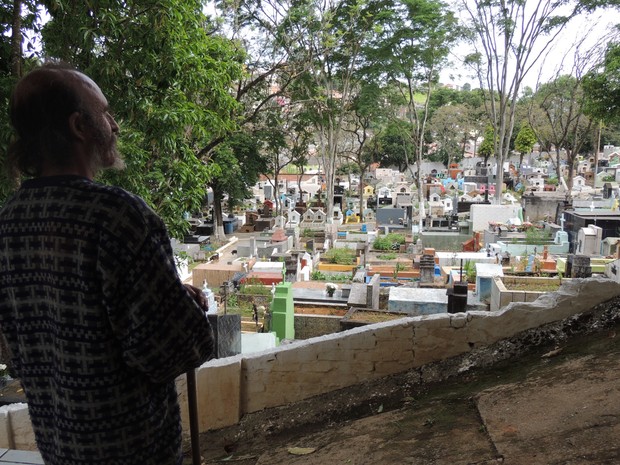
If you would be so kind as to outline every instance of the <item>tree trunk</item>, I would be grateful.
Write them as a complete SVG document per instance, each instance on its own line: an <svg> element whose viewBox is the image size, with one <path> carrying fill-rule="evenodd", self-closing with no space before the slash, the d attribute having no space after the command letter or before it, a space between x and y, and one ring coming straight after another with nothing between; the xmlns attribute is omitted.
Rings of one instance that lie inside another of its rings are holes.
<svg viewBox="0 0 620 465"><path fill-rule="evenodd" d="M359 193L359 198L360 202L359 205L359 209L360 223L364 223L364 185L363 181L365 170L361 165L360 168L360 174L359 189L358 187Z"/></svg>
<svg viewBox="0 0 620 465"><path fill-rule="evenodd" d="M22 64L22 35L21 26L22 22L21 15L22 0L14 0L13 5L12 27L11 48L11 71L12 75L18 78L22 76L21 62Z"/></svg>
<svg viewBox="0 0 620 465"><path fill-rule="evenodd" d="M225 233L223 225L222 202L223 196L219 189L213 189L213 207L214 215L213 234L215 239L219 241L225 240Z"/></svg>

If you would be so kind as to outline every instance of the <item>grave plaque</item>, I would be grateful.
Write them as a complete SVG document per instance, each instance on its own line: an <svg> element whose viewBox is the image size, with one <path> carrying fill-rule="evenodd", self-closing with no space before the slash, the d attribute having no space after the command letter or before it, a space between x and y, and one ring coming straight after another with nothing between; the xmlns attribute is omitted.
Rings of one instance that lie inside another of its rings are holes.
<svg viewBox="0 0 620 465"><path fill-rule="evenodd" d="M214 336L214 358L222 358L239 354L241 353L241 315L237 314L231 314L219 315L207 315L213 330Z"/></svg>

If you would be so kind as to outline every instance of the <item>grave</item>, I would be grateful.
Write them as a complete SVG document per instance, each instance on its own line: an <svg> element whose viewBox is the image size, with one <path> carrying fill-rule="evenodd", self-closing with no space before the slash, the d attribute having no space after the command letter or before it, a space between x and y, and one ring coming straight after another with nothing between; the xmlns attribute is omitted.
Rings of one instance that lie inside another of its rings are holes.
<svg viewBox="0 0 620 465"><path fill-rule="evenodd" d="M213 329L214 337L214 358L223 358L236 355L241 353L241 315L237 314L212 314L208 313L207 317Z"/></svg>
<svg viewBox="0 0 620 465"><path fill-rule="evenodd" d="M380 288L380 275L376 274L371 277L364 278L362 273L361 277L356 276L356 278L351 285L348 296L347 304L351 307L359 307L377 309L379 308ZM367 280L366 283L355 282L361 279Z"/></svg>
<svg viewBox="0 0 620 465"><path fill-rule="evenodd" d="M504 277L502 264L476 263L476 291L478 295L478 299L482 302L490 302L493 280L496 277Z"/></svg>
<svg viewBox="0 0 620 465"><path fill-rule="evenodd" d="M393 287L390 291L388 302L388 311L392 312L405 313L409 316L427 315L447 312L448 296L445 289L419 288Z"/></svg>
<svg viewBox="0 0 620 465"><path fill-rule="evenodd" d="M428 249L424 249L422 256L420 258L420 284L434 283L435 273L435 250L431 248L426 248Z"/></svg>
<svg viewBox="0 0 620 465"><path fill-rule="evenodd" d="M284 282L276 286L270 309L272 314L271 329L276 335L280 341L285 340L292 340L295 338L294 323L294 309L293 300L292 283L288 282Z"/></svg>
<svg viewBox="0 0 620 465"><path fill-rule="evenodd" d="M455 282L452 287L448 288L446 293L448 298L447 309L448 313L458 313L466 311L468 294L468 286L466 282Z"/></svg>

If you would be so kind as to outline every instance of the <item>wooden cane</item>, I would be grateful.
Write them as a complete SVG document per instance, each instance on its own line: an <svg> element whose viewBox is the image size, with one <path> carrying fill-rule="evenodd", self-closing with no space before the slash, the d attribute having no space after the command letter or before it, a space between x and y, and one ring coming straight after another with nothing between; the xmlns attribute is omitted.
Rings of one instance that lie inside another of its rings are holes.
<svg viewBox="0 0 620 465"><path fill-rule="evenodd" d="M198 414L196 384L196 376L195 369L192 369L186 372L188 403L189 416L192 459L192 465L201 465L201 459L199 438Z"/></svg>

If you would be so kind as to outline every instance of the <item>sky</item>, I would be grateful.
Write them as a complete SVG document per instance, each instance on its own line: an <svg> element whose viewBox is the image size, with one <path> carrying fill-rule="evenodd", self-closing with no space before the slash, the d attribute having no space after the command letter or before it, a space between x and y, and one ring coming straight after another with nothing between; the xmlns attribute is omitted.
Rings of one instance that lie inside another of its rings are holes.
<svg viewBox="0 0 620 465"><path fill-rule="evenodd" d="M614 26L620 23L620 10L609 9L573 19L558 37L551 49L545 54L541 58L524 79L523 86L528 86L535 90L538 83L549 82L559 72L563 74L572 74L574 59L575 44L578 40L583 39L582 50L589 50L599 42L607 43L606 37ZM472 50L470 46L463 44L457 46L452 50L450 58L452 65L444 70L441 74L441 83L459 86L468 83L474 88L480 87L478 80L470 70L466 69L462 63L463 58ZM592 52L589 56L591 62L597 57Z"/></svg>

